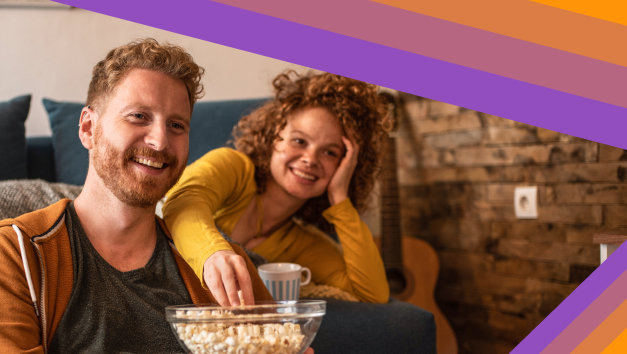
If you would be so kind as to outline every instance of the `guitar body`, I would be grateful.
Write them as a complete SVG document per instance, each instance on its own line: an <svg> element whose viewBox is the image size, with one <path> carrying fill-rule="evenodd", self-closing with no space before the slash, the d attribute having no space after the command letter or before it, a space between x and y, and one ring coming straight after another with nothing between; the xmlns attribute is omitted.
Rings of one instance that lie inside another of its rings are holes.
<svg viewBox="0 0 627 354"><path fill-rule="evenodd" d="M438 354L458 354L458 349L456 337L450 324L435 302L434 294L439 272L439 262L436 251L426 242L420 239L412 237L402 237L403 268L401 274L388 271L388 281L390 282L391 294L394 298L410 303L431 312L434 316L437 332L437 348Z"/></svg>

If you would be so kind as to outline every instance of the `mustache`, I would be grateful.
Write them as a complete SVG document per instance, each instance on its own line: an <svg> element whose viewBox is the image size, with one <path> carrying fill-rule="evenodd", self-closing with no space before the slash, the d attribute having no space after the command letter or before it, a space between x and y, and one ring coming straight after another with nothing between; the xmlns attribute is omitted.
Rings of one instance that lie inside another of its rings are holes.
<svg viewBox="0 0 627 354"><path fill-rule="evenodd" d="M178 166L178 159L176 156L168 154L167 153L153 150L146 147L133 147L125 151L124 156L124 160L131 160L133 157L140 156L152 158L171 166Z"/></svg>

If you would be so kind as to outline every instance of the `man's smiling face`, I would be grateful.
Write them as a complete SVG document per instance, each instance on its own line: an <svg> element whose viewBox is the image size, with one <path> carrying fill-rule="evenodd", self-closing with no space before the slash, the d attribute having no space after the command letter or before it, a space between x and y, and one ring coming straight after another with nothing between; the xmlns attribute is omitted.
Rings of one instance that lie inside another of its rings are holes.
<svg viewBox="0 0 627 354"><path fill-rule="evenodd" d="M106 187L121 201L130 206L144 208L156 204L178 180L186 165L189 146L189 126L191 115L191 109L187 90L183 82L158 72L142 69L131 69L118 84L104 111L94 124L93 149L90 155L90 162Z"/></svg>

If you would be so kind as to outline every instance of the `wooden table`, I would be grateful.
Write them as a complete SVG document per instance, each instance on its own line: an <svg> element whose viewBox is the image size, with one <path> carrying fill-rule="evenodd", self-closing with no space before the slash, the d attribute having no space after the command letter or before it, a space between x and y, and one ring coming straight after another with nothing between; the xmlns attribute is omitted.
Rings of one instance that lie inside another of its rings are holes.
<svg viewBox="0 0 627 354"><path fill-rule="evenodd" d="M593 243L600 243L600 259L602 264L621 244L627 240L627 235L624 231L615 233L610 232L595 234L593 234Z"/></svg>

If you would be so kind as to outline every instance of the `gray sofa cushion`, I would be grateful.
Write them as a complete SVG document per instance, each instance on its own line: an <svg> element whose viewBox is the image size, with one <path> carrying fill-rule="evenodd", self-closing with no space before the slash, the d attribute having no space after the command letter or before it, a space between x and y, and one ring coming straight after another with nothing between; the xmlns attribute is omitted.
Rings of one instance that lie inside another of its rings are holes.
<svg viewBox="0 0 627 354"><path fill-rule="evenodd" d="M16 179L27 178L27 170L25 129L24 124L27 118L29 112L31 97L30 95L24 95L5 102L0 102L0 167L0 180Z"/></svg>
<svg viewBox="0 0 627 354"><path fill-rule="evenodd" d="M41 180L11 180L0 182L0 220L11 218L43 208L65 198L76 199L83 187L59 183L51 183Z"/></svg>

